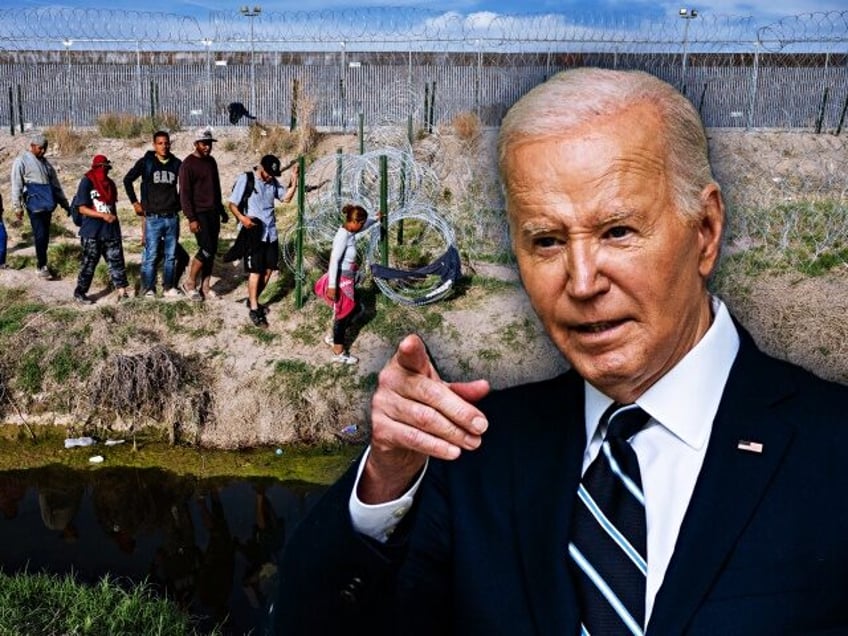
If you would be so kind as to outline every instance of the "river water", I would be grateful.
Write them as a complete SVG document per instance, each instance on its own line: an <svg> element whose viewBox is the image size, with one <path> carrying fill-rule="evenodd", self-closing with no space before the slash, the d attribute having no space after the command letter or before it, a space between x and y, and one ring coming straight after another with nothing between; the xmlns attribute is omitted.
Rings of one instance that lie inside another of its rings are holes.
<svg viewBox="0 0 848 636"><path fill-rule="evenodd" d="M34 470L0 472L0 564L7 574L25 570L75 574L81 581L94 583L105 575L134 582L146 579L201 620L202 630L224 622L225 634L264 634L268 623L268 612L273 596L280 553L291 531L324 487L301 484L285 484L269 479L250 480L219 478L203 480L178 476L158 469L102 468L80 472L57 466Z"/></svg>

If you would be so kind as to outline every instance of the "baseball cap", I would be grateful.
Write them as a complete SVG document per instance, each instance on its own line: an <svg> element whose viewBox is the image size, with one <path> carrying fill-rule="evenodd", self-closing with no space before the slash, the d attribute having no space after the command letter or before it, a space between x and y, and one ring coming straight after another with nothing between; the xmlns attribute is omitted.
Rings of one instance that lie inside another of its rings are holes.
<svg viewBox="0 0 848 636"><path fill-rule="evenodd" d="M92 168L102 166L111 167L111 163L105 155L99 154L93 157L91 166Z"/></svg>
<svg viewBox="0 0 848 636"><path fill-rule="evenodd" d="M38 147L42 148L46 147L48 143L46 137L41 133L35 133L30 136L30 144Z"/></svg>
<svg viewBox="0 0 848 636"><path fill-rule="evenodd" d="M212 142L217 142L218 140L213 137L213 131L212 127L207 126L200 129L196 133L194 141L197 142L201 141Z"/></svg>
<svg viewBox="0 0 848 636"><path fill-rule="evenodd" d="M263 169L269 174L275 177L279 177L281 175L280 162L279 158L272 154L268 154L263 156L260 162Z"/></svg>

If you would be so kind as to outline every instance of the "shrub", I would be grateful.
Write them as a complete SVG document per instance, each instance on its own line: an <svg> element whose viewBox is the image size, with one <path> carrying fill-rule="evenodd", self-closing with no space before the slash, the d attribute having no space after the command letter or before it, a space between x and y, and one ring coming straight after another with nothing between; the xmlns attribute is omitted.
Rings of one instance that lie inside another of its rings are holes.
<svg viewBox="0 0 848 636"><path fill-rule="evenodd" d="M46 137L58 152L63 155L79 155L85 150L89 140L89 136L74 130L70 124L66 122L48 128L45 132Z"/></svg>
<svg viewBox="0 0 848 636"><path fill-rule="evenodd" d="M453 120L452 125L455 133L462 141L472 142L477 140L481 134L482 124L478 114L471 112L464 112L456 115Z"/></svg>
<svg viewBox="0 0 848 636"><path fill-rule="evenodd" d="M141 117L127 113L104 113L97 117L97 125L99 133L102 137L125 139L137 137L143 135L149 135L160 129L166 129L172 132L179 131L181 127L178 117L173 114L165 113L153 118L147 117Z"/></svg>

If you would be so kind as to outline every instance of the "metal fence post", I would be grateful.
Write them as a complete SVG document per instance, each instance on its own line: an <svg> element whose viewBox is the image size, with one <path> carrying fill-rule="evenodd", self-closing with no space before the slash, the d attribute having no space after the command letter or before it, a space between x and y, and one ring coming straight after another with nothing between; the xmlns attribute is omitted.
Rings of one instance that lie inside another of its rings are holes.
<svg viewBox="0 0 848 636"><path fill-rule="evenodd" d="M752 71L748 115L746 130L750 130L754 124L754 113L756 105L758 90L758 81L759 59L760 42L758 38L754 43L754 61Z"/></svg>
<svg viewBox="0 0 848 636"><path fill-rule="evenodd" d="M388 238L388 180L387 159L387 155L380 155L380 207L381 217L380 222L381 226L380 230L381 262L383 266L388 266L388 251L389 247Z"/></svg>
<svg viewBox="0 0 848 636"><path fill-rule="evenodd" d="M298 156L298 166L299 172L297 196L297 215L295 245L296 252L295 275L295 304L297 309L301 309L304 303L303 290L303 284L305 276L303 265L303 246L305 195L305 159L303 155Z"/></svg>

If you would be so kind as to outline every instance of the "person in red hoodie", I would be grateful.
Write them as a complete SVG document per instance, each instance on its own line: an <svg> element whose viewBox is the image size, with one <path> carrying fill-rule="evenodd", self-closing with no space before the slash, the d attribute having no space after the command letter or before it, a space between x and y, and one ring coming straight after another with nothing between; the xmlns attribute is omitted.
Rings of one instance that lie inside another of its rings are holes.
<svg viewBox="0 0 848 636"><path fill-rule="evenodd" d="M119 302L129 297L121 230L116 208L117 194L116 184L108 175L112 164L105 155L98 154L93 158L91 168L80 181L76 196L83 219L79 232L82 249L82 262L73 299L80 304L90 304L94 302L87 294L93 278L96 266L102 256L105 260Z"/></svg>

